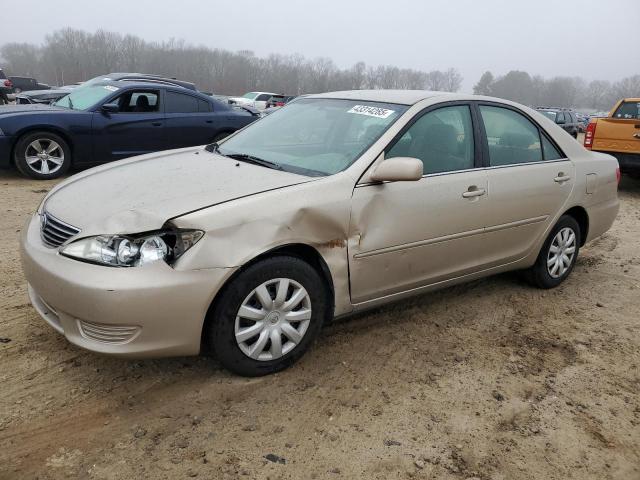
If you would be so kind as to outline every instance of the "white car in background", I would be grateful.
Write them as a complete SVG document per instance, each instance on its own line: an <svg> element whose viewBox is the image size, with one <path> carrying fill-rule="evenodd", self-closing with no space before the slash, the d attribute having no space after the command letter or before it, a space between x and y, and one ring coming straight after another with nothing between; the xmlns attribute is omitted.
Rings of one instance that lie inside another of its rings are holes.
<svg viewBox="0 0 640 480"><path fill-rule="evenodd" d="M274 93L264 92L249 92L240 97L230 97L229 99L230 103L234 103L252 107L257 109L261 111L265 109L268 101L273 97L280 97L284 98L283 95Z"/></svg>

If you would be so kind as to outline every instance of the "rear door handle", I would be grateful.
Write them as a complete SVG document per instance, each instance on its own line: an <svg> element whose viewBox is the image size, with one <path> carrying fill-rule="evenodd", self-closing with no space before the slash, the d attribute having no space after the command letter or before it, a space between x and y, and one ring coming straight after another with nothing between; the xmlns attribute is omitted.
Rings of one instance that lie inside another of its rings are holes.
<svg viewBox="0 0 640 480"><path fill-rule="evenodd" d="M556 183L562 183L570 180L571 178L570 176L566 175L565 175L561 172L560 172L557 177L553 178Z"/></svg>
<svg viewBox="0 0 640 480"><path fill-rule="evenodd" d="M470 186L468 190L463 193L462 192L462 197L465 198L472 198L481 196L485 194L487 190L483 189L480 189L474 186Z"/></svg>
<svg viewBox="0 0 640 480"><path fill-rule="evenodd" d="M637 133L632 136L639 139L640 139L640 133Z"/></svg>
<svg viewBox="0 0 640 480"><path fill-rule="evenodd" d="M206 120L206 123L210 124L213 123L213 120Z"/></svg>
<svg viewBox="0 0 640 480"><path fill-rule="evenodd" d="M152 126L162 126L162 122L152 122Z"/></svg>

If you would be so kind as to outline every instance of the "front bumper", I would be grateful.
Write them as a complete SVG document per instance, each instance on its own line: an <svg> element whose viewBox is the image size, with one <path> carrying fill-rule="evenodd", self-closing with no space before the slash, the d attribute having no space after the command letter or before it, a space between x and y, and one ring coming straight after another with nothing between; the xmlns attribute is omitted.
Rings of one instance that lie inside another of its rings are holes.
<svg viewBox="0 0 640 480"><path fill-rule="evenodd" d="M72 343L88 350L101 353L134 358L194 355L200 353L202 329L207 311L216 293L234 270L223 268L181 271L160 262L141 267L118 268L89 264L61 256L56 249L45 246L40 237L39 217L35 215L23 230L21 242L21 257L32 305L45 320Z"/></svg>
<svg viewBox="0 0 640 480"><path fill-rule="evenodd" d="M0 168L9 168L11 164L11 151L13 143L13 137L10 136L0 135Z"/></svg>

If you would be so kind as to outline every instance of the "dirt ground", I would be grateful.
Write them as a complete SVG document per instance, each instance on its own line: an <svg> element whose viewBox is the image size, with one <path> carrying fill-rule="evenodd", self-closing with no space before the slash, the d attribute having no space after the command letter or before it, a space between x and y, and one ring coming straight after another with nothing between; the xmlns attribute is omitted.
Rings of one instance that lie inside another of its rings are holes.
<svg viewBox="0 0 640 480"><path fill-rule="evenodd" d="M429 294L328 326L314 348L293 368L273 376L251 380L233 376L211 358L183 358L148 361L127 361L107 358L75 348L42 321L29 304L18 256L18 235L24 223L53 182L28 181L11 172L0 172L0 461L0 479L130 479L137 478L270 479L396 479L640 479L640 182L624 178L620 188L621 211L612 231L583 249L571 279L554 291L533 290L515 274L507 274Z"/></svg>

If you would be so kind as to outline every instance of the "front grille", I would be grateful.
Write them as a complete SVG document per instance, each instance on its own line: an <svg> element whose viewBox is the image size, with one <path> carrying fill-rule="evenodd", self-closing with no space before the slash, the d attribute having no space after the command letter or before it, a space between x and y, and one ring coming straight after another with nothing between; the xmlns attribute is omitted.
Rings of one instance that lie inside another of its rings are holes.
<svg viewBox="0 0 640 480"><path fill-rule="evenodd" d="M98 324L79 320L78 322L81 334L88 339L104 343L109 343L118 344L127 343L135 337L141 329L136 326L134 326Z"/></svg>
<svg viewBox="0 0 640 480"><path fill-rule="evenodd" d="M81 231L78 228L63 222L47 212L43 212L41 216L41 236L45 244L50 247L57 247L61 245L73 236L77 235Z"/></svg>

